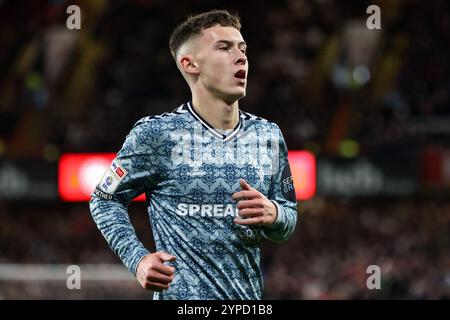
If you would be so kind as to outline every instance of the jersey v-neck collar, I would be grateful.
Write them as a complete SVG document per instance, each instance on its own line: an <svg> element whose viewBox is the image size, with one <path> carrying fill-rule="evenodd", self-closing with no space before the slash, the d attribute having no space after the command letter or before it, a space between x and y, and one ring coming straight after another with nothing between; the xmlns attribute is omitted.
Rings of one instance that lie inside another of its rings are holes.
<svg viewBox="0 0 450 320"><path fill-rule="evenodd" d="M239 121L235 128L229 133L228 134L224 134L220 132L212 126L198 114L192 106L192 102L190 100L188 103L187 101L187 106L188 110L196 120L200 122L204 127L216 137L224 141L228 141L238 133L242 126L242 122L243 116L240 110L239 111Z"/></svg>

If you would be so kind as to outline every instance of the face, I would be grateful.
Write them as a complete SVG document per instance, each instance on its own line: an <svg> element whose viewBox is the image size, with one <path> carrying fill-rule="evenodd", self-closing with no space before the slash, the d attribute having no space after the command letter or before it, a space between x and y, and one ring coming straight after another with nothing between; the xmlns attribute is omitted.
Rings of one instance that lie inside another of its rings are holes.
<svg viewBox="0 0 450 320"><path fill-rule="evenodd" d="M246 54L246 45L241 34L237 29L230 27L216 26L203 30L201 35L196 39L193 61L198 65L198 75L200 84L213 94L231 103L245 96L246 92L248 65Z"/></svg>

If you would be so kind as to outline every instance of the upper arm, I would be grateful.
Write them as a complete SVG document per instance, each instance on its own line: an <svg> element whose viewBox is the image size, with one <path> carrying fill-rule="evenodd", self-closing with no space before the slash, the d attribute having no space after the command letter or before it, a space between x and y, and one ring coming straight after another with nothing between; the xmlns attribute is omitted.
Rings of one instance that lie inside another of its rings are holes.
<svg viewBox="0 0 450 320"><path fill-rule="evenodd" d="M108 198L113 197L123 202L127 203L141 194L148 191L157 184L160 169L157 150L159 141L151 133L151 126L147 123L138 123L130 132L127 136L119 152L103 176L94 193L94 195L104 198Z"/></svg>
<svg viewBox="0 0 450 320"><path fill-rule="evenodd" d="M296 199L293 181L288 158L288 152L286 144L283 136L280 129L276 125L276 132L275 137L273 142L278 146L273 150L277 153L273 155L274 162L273 169L272 181L270 190L269 195L270 199L279 202L287 202L296 203Z"/></svg>

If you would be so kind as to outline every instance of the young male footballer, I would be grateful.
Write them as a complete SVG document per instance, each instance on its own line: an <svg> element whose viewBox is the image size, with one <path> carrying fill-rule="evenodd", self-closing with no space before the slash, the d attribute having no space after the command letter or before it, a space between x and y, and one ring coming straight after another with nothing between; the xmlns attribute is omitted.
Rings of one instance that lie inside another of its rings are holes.
<svg viewBox="0 0 450 320"><path fill-rule="evenodd" d="M260 242L263 237L274 242L286 241L294 231L297 219L295 194L287 157L287 148L279 128L276 124L240 110L238 101L246 95L248 64L245 42L240 32L241 25L238 17L225 11L215 10L190 17L175 29L170 40L170 49L180 71L190 87L193 98L170 113L142 118L135 124L113 162L94 191L90 203L92 216L109 245L144 288L155 292L153 299L262 299L263 281L260 266ZM149 252L139 240L129 219L127 208L129 202L142 193L146 194L149 215L157 252Z"/></svg>

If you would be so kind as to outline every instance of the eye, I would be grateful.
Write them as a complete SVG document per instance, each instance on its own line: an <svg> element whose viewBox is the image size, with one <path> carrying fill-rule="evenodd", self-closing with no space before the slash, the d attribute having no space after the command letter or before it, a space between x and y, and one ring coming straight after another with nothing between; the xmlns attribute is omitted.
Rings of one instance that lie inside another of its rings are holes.
<svg viewBox="0 0 450 320"><path fill-rule="evenodd" d="M220 47L219 46L219 50L222 50L227 51L228 49L228 47L224 46Z"/></svg>

